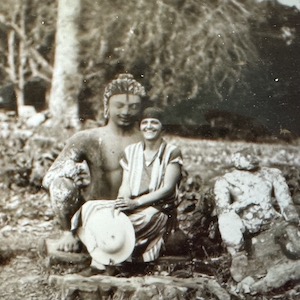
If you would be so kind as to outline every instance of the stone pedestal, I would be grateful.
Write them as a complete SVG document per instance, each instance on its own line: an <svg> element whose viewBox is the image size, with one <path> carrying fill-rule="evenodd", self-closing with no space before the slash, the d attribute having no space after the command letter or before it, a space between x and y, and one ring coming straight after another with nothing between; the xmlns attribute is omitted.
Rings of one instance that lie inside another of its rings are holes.
<svg viewBox="0 0 300 300"><path fill-rule="evenodd" d="M230 296L214 279L208 278L180 278L157 276L150 276L123 278L112 277L110 276L98 275L87 278L75 274L73 275L58 276L54 275L49 277L49 283L61 287L61 299L66 300L71 300L75 299L79 300L102 299L132 299L136 300L143 299L178 299L178 300L203 298L204 299L211 299L230 300Z"/></svg>
<svg viewBox="0 0 300 300"><path fill-rule="evenodd" d="M75 265L78 267L88 266L89 265L91 260L90 256L87 252L77 253L72 253L68 252L60 251L57 250L57 246L58 240L52 239L42 240L39 246L39 254L45 258L45 264L48 268L49 267L56 264L70 264Z"/></svg>

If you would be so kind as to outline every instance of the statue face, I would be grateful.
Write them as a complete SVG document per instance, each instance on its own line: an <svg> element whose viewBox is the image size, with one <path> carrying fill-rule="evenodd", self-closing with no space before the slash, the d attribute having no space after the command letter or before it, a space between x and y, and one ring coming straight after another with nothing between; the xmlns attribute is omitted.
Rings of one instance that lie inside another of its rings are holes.
<svg viewBox="0 0 300 300"><path fill-rule="evenodd" d="M143 135L145 140L156 140L160 138L161 136L162 130L162 126L161 122L157 119L153 118L146 118L142 120L140 124L140 129Z"/></svg>
<svg viewBox="0 0 300 300"><path fill-rule="evenodd" d="M121 127L128 127L133 126L138 119L140 115L141 109L141 99L139 96L130 94L118 94L112 96L109 100L108 108L109 116L109 120L117 125Z"/></svg>
<svg viewBox="0 0 300 300"><path fill-rule="evenodd" d="M257 169L257 168L259 164L258 158L254 155L250 154L246 154L239 152L237 153L235 153L232 158L233 163L236 168L242 170L252 170Z"/></svg>

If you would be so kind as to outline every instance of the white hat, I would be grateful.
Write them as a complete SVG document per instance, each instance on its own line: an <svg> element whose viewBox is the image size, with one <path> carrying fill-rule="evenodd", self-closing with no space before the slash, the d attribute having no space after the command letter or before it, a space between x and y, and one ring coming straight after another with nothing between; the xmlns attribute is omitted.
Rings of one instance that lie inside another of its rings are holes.
<svg viewBox="0 0 300 300"><path fill-rule="evenodd" d="M135 234L133 226L129 218L122 212L119 213L110 207L111 208L103 208L94 210L89 216L83 227L79 228L78 235L81 240L85 245L92 258L97 264L110 265L114 265L122 262L128 259L131 255L134 249L135 243Z"/></svg>

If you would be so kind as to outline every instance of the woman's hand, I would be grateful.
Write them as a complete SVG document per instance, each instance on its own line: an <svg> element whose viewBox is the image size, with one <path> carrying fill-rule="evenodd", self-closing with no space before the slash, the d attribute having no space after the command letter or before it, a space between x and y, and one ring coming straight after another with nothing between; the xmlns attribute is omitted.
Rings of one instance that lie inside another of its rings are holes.
<svg viewBox="0 0 300 300"><path fill-rule="evenodd" d="M138 206L138 202L135 200L133 200L129 198L118 197L115 203L115 209L117 209L121 211L128 211L136 209Z"/></svg>

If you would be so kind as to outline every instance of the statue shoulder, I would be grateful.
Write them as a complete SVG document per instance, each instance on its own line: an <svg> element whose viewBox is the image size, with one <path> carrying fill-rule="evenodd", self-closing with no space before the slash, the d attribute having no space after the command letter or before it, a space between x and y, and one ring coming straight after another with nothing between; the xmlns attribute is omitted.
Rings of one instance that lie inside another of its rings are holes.
<svg viewBox="0 0 300 300"><path fill-rule="evenodd" d="M238 170L233 170L226 172L222 177L226 180L234 180L238 178L239 178L244 175L245 172Z"/></svg>
<svg viewBox="0 0 300 300"><path fill-rule="evenodd" d="M79 143L83 141L83 142L90 141L94 139L98 139L102 137L104 138L107 134L105 128L101 127L99 128L97 128L87 129L79 131L73 135L73 136L68 139L68 142L75 142L75 143L79 142Z"/></svg>
<svg viewBox="0 0 300 300"><path fill-rule="evenodd" d="M271 167L262 167L260 170L261 173L266 175L267 176L281 176L282 174L281 170L277 168Z"/></svg>

